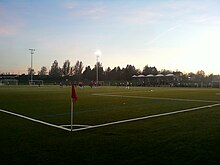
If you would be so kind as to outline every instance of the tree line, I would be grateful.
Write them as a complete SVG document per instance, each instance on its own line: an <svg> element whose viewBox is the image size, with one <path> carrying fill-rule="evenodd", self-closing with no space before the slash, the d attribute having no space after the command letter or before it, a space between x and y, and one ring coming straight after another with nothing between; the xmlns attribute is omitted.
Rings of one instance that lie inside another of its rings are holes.
<svg viewBox="0 0 220 165"><path fill-rule="evenodd" d="M85 68L82 61L77 61L73 66L69 60L65 60L62 66L63 67L60 67L58 62L56 59L52 64L49 70L44 66L41 67L40 71L36 72L39 77L43 77L47 76L48 79L55 80L61 80L69 78L70 79L77 81L96 81L96 70L97 66L95 65L98 65L98 70L99 80L102 81L129 81L133 80L132 76L135 75L139 75L141 74L146 75L151 74L155 75L160 73L166 75L164 74L169 74L171 73L182 78L180 80L185 82L190 81L212 81L212 80L214 76L213 74L207 75L206 76L204 70L200 70L195 73L192 72L188 73L183 73L179 71L174 71L163 69L159 71L155 66L150 66L146 65L143 69L143 70L138 69L133 65L128 64L126 67L122 67L118 66L111 69L109 66L105 71L101 63L99 62L92 67L87 65ZM28 68L28 75L33 74L37 74L30 68Z"/></svg>

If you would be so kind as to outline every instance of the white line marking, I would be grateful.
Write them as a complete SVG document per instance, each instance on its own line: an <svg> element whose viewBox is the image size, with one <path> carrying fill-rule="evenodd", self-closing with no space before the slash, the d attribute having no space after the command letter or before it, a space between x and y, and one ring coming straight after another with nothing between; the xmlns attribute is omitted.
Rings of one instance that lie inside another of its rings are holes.
<svg viewBox="0 0 220 165"><path fill-rule="evenodd" d="M53 127L61 129L68 131L72 131L70 129L66 128L56 125L52 124L42 121L35 119L22 115L8 111L0 109L0 112L6 113L12 115L26 119L31 121L39 123Z"/></svg>
<svg viewBox="0 0 220 165"><path fill-rule="evenodd" d="M120 95L104 94L91 94L95 96L99 96L114 97L118 97L131 98L135 98L140 99L138 98L144 99L148 99L163 100L178 101L185 101L196 102L211 103L220 103L220 101L203 100L189 99L181 99L169 98L153 97L137 96L128 96Z"/></svg>
<svg viewBox="0 0 220 165"><path fill-rule="evenodd" d="M85 125L75 124L72 126L81 127L89 127L89 125ZM62 127L68 127L72 125L70 125L59 125Z"/></svg>
<svg viewBox="0 0 220 165"><path fill-rule="evenodd" d="M113 122L102 124L91 126L83 128L73 129L73 132L77 132L78 131L90 129L95 128L107 126L112 125L125 123L135 121L142 120L146 119L159 117L164 116L176 114L181 113L192 111L198 110L201 109L209 108L217 106L219 106L220 104L212 104L214 105L210 105L199 107L198 107L187 109L171 112L170 112L159 114L147 116L137 118L129 119Z"/></svg>

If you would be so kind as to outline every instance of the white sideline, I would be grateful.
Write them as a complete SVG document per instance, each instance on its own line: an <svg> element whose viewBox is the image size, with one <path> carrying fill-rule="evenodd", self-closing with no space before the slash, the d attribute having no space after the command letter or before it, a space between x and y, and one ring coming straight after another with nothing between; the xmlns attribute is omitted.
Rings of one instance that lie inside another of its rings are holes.
<svg viewBox="0 0 220 165"><path fill-rule="evenodd" d="M122 95L110 94L91 94L95 96L99 96L114 97L118 97L131 98L135 98L140 99L138 98L144 99L148 99L163 100L178 101L185 101L196 102L211 103L220 103L220 101L203 100L189 99L181 99L169 98L153 97L137 96L126 96Z"/></svg>
<svg viewBox="0 0 220 165"><path fill-rule="evenodd" d="M12 115L26 119L31 121L39 123L53 127L61 129L68 131L72 131L71 130L64 127L52 124L42 121L35 119L22 115L15 113L0 109L0 112L6 113Z"/></svg>
<svg viewBox="0 0 220 165"><path fill-rule="evenodd" d="M102 124L98 125L90 126L83 128L73 129L73 132L77 132L78 131L90 129L95 128L107 126L112 125L125 123L135 121L142 120L146 119L159 117L164 116L176 114L186 112L193 111L201 109L215 107L215 106L219 106L220 104L212 104L214 105L210 105L199 107L198 107L187 109L171 112L170 112L159 114L147 116L137 118L129 119L113 122Z"/></svg>

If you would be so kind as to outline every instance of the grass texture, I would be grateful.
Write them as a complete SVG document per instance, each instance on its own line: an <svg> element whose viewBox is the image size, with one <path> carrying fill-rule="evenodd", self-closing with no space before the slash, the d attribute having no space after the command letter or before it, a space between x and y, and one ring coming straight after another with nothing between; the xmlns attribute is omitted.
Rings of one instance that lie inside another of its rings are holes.
<svg viewBox="0 0 220 165"><path fill-rule="evenodd" d="M220 160L219 156L220 150L220 106L209 108L189 112L126 123L91 129L75 132L70 132L30 121L14 116L0 112L0 164L106 164L181 164L219 164ZM78 102L75 105L74 120L75 124L95 125L128 119L198 107L220 103L220 89L180 88L134 87L127 89L123 87L110 87L90 88L86 87L82 89L77 87ZM70 87L48 86L35 87L27 86L0 86L0 109L5 110L57 125L70 124L70 101L71 91Z"/></svg>

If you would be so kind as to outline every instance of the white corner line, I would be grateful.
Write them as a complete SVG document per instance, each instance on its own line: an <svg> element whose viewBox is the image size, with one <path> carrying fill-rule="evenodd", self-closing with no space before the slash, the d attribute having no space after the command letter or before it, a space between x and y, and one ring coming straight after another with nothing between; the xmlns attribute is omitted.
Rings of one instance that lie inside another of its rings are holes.
<svg viewBox="0 0 220 165"><path fill-rule="evenodd" d="M209 108L217 106L220 106L220 102L219 104L215 104L204 106L192 108L176 111L170 112L159 114L147 116L137 118L129 119L113 122L106 123L92 126L89 126L81 128L73 129L72 132L75 132L76 132L89 129L102 127L107 126L119 124L135 121L158 117L171 115L181 113L192 111L198 110L201 109ZM22 115L8 111L0 109L0 112L6 113L12 115L23 118L27 120L28 120L39 123L53 127L65 130L71 132L71 129L69 129L64 127L49 123L35 119Z"/></svg>
<svg viewBox="0 0 220 165"><path fill-rule="evenodd" d="M107 126L119 124L135 121L147 119L151 118L155 118L158 117L171 115L181 113L192 111L198 110L201 109L209 108L217 106L220 106L220 104L213 104L211 105L203 106L199 107L191 108L177 111L164 113L160 114L153 115L141 117L137 118L129 119L113 122L106 123L92 126L87 127L83 128L73 129L73 132L75 132L89 129L102 127Z"/></svg>
<svg viewBox="0 0 220 165"><path fill-rule="evenodd" d="M49 123L39 120L35 119L22 115L8 111L0 109L0 112L6 113L12 115L23 118L27 120L28 120L39 123L53 127L61 129L68 131L72 131L70 129L63 127L53 124Z"/></svg>
<svg viewBox="0 0 220 165"><path fill-rule="evenodd" d="M77 124L73 124L72 126L81 127L91 127L89 125L85 125ZM72 125L59 125L62 127L69 127Z"/></svg>

